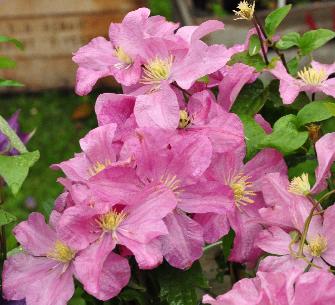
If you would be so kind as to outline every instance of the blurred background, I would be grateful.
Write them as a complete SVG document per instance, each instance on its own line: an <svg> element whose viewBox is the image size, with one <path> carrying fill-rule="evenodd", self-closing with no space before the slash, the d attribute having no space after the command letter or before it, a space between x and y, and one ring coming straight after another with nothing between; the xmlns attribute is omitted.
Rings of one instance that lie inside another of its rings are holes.
<svg viewBox="0 0 335 305"><path fill-rule="evenodd" d="M21 191L15 198L8 193L6 205L7 209L23 221L31 211L39 211L48 216L51 210L55 199L63 189L56 181L61 174L50 169L50 165L70 158L80 149L78 142L89 130L97 126L94 111L94 104L99 92L121 92L111 78L102 79L91 94L85 97L76 96L73 92L76 68L71 59L73 52L96 36L107 36L109 24L113 22L120 22L126 13L139 7L146 6L150 8L153 15L162 15L183 25L198 24L209 19L220 19L226 24L225 30L205 38L208 43L223 43L228 46L243 42L251 24L244 21L235 21L232 12L240 1L230 0L69 0L1 0L0 5L0 34L16 38L24 43L26 49L22 52L10 44L0 43L0 56L8 56L18 62L14 69L0 70L0 78L17 80L26 86L19 88L9 88L0 91L0 114L8 118L19 109L21 129L26 132L35 130L35 134L28 146L29 151L40 150L41 158L31 170L28 178L25 182ZM298 0L294 1L274 0L257 0L256 5L258 17L262 20L271 9L290 3L295 4L287 19L280 28L281 33L292 31L302 32L319 28L335 29L335 1L318 1ZM223 272L219 273L223 261L217 250L213 249L201 260L214 291L222 292L222 279L217 280L218 276L223 276ZM326 63L334 59L334 42L316 53L316 58ZM12 234L8 234L8 249L16 248L16 242Z"/></svg>
<svg viewBox="0 0 335 305"><path fill-rule="evenodd" d="M208 19L219 19L225 22L226 30L207 38L209 43L224 43L228 46L243 42L250 25L245 21L234 22L232 12L240 1L228 0L69 0L2 0L0 4L0 34L16 38L25 44L25 50L21 51L9 44L0 44L0 55L6 55L17 61L17 65L14 69L2 70L0 78L17 80L26 85L19 89L10 88L0 92L0 114L8 118L17 110L21 109L20 122L24 131L37 130L28 146L29 150L40 150L41 158L33 168L20 193L15 197L8 196L8 204L14 214L23 219L28 213L35 210L48 214L53 206L53 202L62 189L55 181L60 174L49 169L50 165L69 158L79 151L78 140L97 125L93 109L95 100L99 92L115 92L119 90L111 79L104 79L97 85L97 89L87 97L76 96L73 92L76 67L71 61L72 53L95 36L107 36L109 22L120 22L126 13L141 6L149 6L153 15L158 14L185 25L198 24ZM272 9L292 2L294 6L287 20L280 29L281 32L292 31L302 32L308 30L320 28L327 28L335 30L335 1L314 1L300 0L294 1L258 0L256 4L258 16L262 18ZM334 56L334 45L330 43L328 48L324 48L316 55L326 62ZM12 238L9 242L14 246L15 242Z"/></svg>

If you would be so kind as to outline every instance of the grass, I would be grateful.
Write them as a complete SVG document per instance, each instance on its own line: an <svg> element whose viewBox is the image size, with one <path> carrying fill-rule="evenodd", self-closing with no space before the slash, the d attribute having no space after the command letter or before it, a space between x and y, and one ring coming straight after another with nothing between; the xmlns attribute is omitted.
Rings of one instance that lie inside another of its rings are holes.
<svg viewBox="0 0 335 305"><path fill-rule="evenodd" d="M1 97L0 114L7 118L18 109L21 109L20 120L23 131L30 131L36 129L35 134L27 146L29 151L39 150L41 155L40 159L31 170L27 179L18 195L14 197L12 194L7 193L5 205L7 210L18 217L18 221L25 219L31 211L39 211L43 213L47 216L52 208L54 201L62 191L62 187L55 181L63 173L49 169L51 164L58 163L71 157L80 150L78 141L90 130L98 125L93 110L96 94L89 97L79 97L72 93L55 91L53 92L46 92L39 94L24 94ZM9 234L8 246L12 249L16 244L14 237ZM73 119L74 113L80 113L86 118L80 119ZM36 207L31 207L31 202L36 203Z"/></svg>

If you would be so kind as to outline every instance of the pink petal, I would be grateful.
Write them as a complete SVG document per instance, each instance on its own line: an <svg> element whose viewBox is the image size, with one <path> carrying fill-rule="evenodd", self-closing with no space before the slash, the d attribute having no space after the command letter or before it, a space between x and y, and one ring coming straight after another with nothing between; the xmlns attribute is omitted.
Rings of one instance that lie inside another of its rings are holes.
<svg viewBox="0 0 335 305"><path fill-rule="evenodd" d="M250 176L253 183L253 189L256 191L260 190L262 181L265 175L272 172L276 172L284 174L288 173L287 172L287 167L282 154L274 149L268 148L269 149L264 149L258 153L255 157L246 163L243 169L243 173L248 176Z"/></svg>
<svg viewBox="0 0 335 305"><path fill-rule="evenodd" d="M98 37L93 39L90 43L82 47L75 53L72 60L80 66L77 72L77 79L76 90L77 94L82 95L86 95L91 91L97 80L101 78L112 74L112 68L116 61L113 55L113 45L103 37Z"/></svg>
<svg viewBox="0 0 335 305"><path fill-rule="evenodd" d="M252 67L243 64L237 63L230 67L224 67L225 71L222 82L219 85L218 103L221 104L226 111L230 111L230 110L234 103L238 95L244 86L246 84L250 82L255 80L256 70Z"/></svg>
<svg viewBox="0 0 335 305"><path fill-rule="evenodd" d="M176 268L183 269L189 268L193 262L197 260L201 257L203 250L202 248L204 243L203 238L203 234L201 226L179 210L175 212L170 214L165 219L165 223L169 231L168 235L161 237L163 255L170 265Z"/></svg>
<svg viewBox="0 0 335 305"><path fill-rule="evenodd" d="M321 89L324 93L331 96L335 98L335 79L333 78L331 79L329 79L323 82Z"/></svg>
<svg viewBox="0 0 335 305"><path fill-rule="evenodd" d="M257 123L262 127L265 132L265 133L269 134L272 133L272 128L269 122L266 121L261 114L256 114L254 117L254 118L256 122Z"/></svg>
<svg viewBox="0 0 335 305"><path fill-rule="evenodd" d="M222 22L215 20L210 20L200 24L199 26L186 26L179 28L177 32L176 31L176 35L181 37L186 41L189 43L196 42L194 41L199 40L205 36L213 32L224 29L224 25Z"/></svg>
<svg viewBox="0 0 335 305"><path fill-rule="evenodd" d="M307 264L304 260L295 258L290 255L285 255L283 256L268 256L260 261L259 267L258 270L264 272L276 272L279 270L282 272L289 272L293 270L291 269L295 269L300 270L301 274L305 270L308 265Z"/></svg>
<svg viewBox="0 0 335 305"><path fill-rule="evenodd" d="M117 124L118 126L123 124L130 116L133 112L135 102L135 98L131 96L120 94L109 93L105 93L98 96L95 106L95 110L97 117L99 125L104 125L108 124L113 123Z"/></svg>
<svg viewBox="0 0 335 305"><path fill-rule="evenodd" d="M225 214L226 212L235 208L234 197L233 193L230 187L222 186L222 184L217 182L211 181L202 182L188 186L183 187L183 191L181 193L178 197L180 202L178 203L178 207L184 211L188 213L210 213Z"/></svg>
<svg viewBox="0 0 335 305"><path fill-rule="evenodd" d="M116 154L115 150L113 146L113 140L117 125L113 123L105 125L96 128L90 131L84 138L80 140L80 145L82 149L93 165L97 162L104 164L108 163L110 164L116 160Z"/></svg>
<svg viewBox="0 0 335 305"><path fill-rule="evenodd" d="M312 68L314 68L318 70L323 70L326 74L328 76L335 72L335 63L331 64L322 64L313 60L311 63Z"/></svg>
<svg viewBox="0 0 335 305"><path fill-rule="evenodd" d="M257 238L256 245L264 251L269 253L272 254L281 255L285 255L289 254L289 246L291 242L291 239L290 235L280 228L278 227L271 227L267 229L262 231L261 231Z"/></svg>
<svg viewBox="0 0 335 305"><path fill-rule="evenodd" d="M115 248L115 243L112 239L111 234L105 234L103 238L93 244L86 249L79 253L74 262L76 276L83 284L86 291L100 300L107 300L118 295L122 288L127 285L130 278L130 268L127 260L111 251Z"/></svg>
<svg viewBox="0 0 335 305"><path fill-rule="evenodd" d="M16 238L26 251L36 256L41 256L45 255L53 249L54 244L56 240L56 234L45 222L44 216L39 213L31 213L27 221L22 222L16 226L13 232Z"/></svg>
<svg viewBox="0 0 335 305"><path fill-rule="evenodd" d="M180 64L173 66L172 72L172 76L174 80L178 83L178 85L184 89L189 89L196 80L206 75L214 72L218 70L222 67L229 61L230 57L226 52L226 48L224 46L218 45L207 46L206 44L201 41L195 41L191 46L188 53Z"/></svg>
<svg viewBox="0 0 335 305"><path fill-rule="evenodd" d="M162 84L160 90L156 92L145 95L141 95L137 97L135 106L134 111L137 123L141 127L161 128L168 129L177 129L179 122L179 107L178 102L176 96L171 88L166 84Z"/></svg>
<svg viewBox="0 0 335 305"><path fill-rule="evenodd" d="M230 229L230 225L228 220L227 215L223 214L217 215L219 214L208 213L206 214L197 214L194 216L194 220L198 222L202 227L204 232L204 240L208 243L213 243L217 241L228 233Z"/></svg>
<svg viewBox="0 0 335 305"><path fill-rule="evenodd" d="M315 172L316 176L316 181L311 191L314 195L324 190L327 186L327 180L330 176L330 169L335 160L335 133L330 133L325 135L320 139L316 142L315 147L317 155L318 163L318 167Z"/></svg>

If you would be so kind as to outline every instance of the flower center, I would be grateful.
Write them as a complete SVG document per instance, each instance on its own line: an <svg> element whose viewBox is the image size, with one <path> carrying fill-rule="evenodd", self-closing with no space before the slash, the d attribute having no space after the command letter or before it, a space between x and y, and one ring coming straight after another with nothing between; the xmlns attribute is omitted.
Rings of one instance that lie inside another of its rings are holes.
<svg viewBox="0 0 335 305"><path fill-rule="evenodd" d="M302 175L298 177L294 177L291 181L289 185L288 191L294 194L299 195L305 196L309 194L311 189L307 173L303 173Z"/></svg>
<svg viewBox="0 0 335 305"><path fill-rule="evenodd" d="M65 244L58 240L55 243L54 248L52 251L47 254L47 257L63 263L69 263L75 256L75 252Z"/></svg>
<svg viewBox="0 0 335 305"><path fill-rule="evenodd" d="M306 84L311 85L320 85L323 81L327 79L327 76L325 71L321 69L322 70L318 70L316 69L311 67L307 68L305 66L305 68L297 73L299 78L303 80Z"/></svg>
<svg viewBox="0 0 335 305"><path fill-rule="evenodd" d="M149 62L148 64L144 65L143 72L144 72L144 76L141 81L141 83L146 84L159 84L161 81L166 80L169 78L173 61L173 57L169 56L168 58L164 59L156 58Z"/></svg>
<svg viewBox="0 0 335 305"><path fill-rule="evenodd" d="M173 176L169 174L168 174L161 176L160 182L162 183L168 188L176 194L180 193L181 192L180 188L181 182L182 181L178 179L176 175Z"/></svg>
<svg viewBox="0 0 335 305"><path fill-rule="evenodd" d="M191 120L186 110L180 110L179 114L180 114L179 124L179 128L186 128L189 124Z"/></svg>
<svg viewBox="0 0 335 305"><path fill-rule="evenodd" d="M127 216L127 215L124 211L118 212L115 210L111 210L111 211L107 213L100 216L99 219L96 220L98 224L104 231L108 231L112 232L116 230L120 224L124 221Z"/></svg>
<svg viewBox="0 0 335 305"><path fill-rule="evenodd" d="M253 18L255 7L255 1L251 4L244 0L239 3L237 7L237 10L233 10L233 11L237 17L237 18L233 19L236 20L241 19L250 20Z"/></svg>
<svg viewBox="0 0 335 305"><path fill-rule="evenodd" d="M246 176L242 174L239 174L233 178L231 183L230 186L232 189L234 193L234 197L235 203L238 207L243 206L254 203L254 200L249 197L251 197L256 195L256 194L252 189L252 182L248 181L251 177L250 176Z"/></svg>
<svg viewBox="0 0 335 305"><path fill-rule="evenodd" d="M114 51L114 54L120 62L120 64L116 64L116 67L122 68L123 67L128 66L132 64L132 60L130 56L125 52L123 48L119 47L116 47Z"/></svg>
<svg viewBox="0 0 335 305"><path fill-rule="evenodd" d="M94 164L93 165L88 171L90 175L90 176L94 176L101 172L102 171L108 166L112 164L111 163L109 160L105 160L104 164L98 161Z"/></svg>
<svg viewBox="0 0 335 305"><path fill-rule="evenodd" d="M309 248L312 256L316 257L320 257L322 254L327 248L327 239L323 236L319 234L314 238L309 241Z"/></svg>

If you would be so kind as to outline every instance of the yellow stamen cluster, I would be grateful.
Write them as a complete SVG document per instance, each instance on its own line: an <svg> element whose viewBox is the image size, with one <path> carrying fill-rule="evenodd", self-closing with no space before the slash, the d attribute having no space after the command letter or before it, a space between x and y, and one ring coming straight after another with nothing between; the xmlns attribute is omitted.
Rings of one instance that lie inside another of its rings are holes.
<svg viewBox="0 0 335 305"><path fill-rule="evenodd" d="M179 124L179 128L186 128L189 124L191 120L186 110L180 110L179 114L180 114Z"/></svg>
<svg viewBox="0 0 335 305"><path fill-rule="evenodd" d="M158 85L163 81L168 79L170 75L172 63L173 63L173 58L174 57L170 56L168 58L164 59L158 58L158 57L154 59L144 66L143 70L144 76L141 81L141 83L151 85Z"/></svg>
<svg viewBox="0 0 335 305"><path fill-rule="evenodd" d="M88 170L90 176L94 176L101 172L102 171L108 166L112 164L111 163L109 160L105 160L104 163L102 163L98 161Z"/></svg>
<svg viewBox="0 0 335 305"><path fill-rule="evenodd" d="M249 21L253 19L255 8L255 1L251 4L247 1L244 0L239 3L237 7L237 10L233 10L233 11L237 17L233 20L238 20L240 19L245 20L249 20Z"/></svg>
<svg viewBox="0 0 335 305"><path fill-rule="evenodd" d="M65 244L58 240L55 242L54 249L46 255L48 256L46 257L53 259L62 263L69 263L75 256L75 252Z"/></svg>
<svg viewBox="0 0 335 305"><path fill-rule="evenodd" d="M128 66L132 64L133 61L132 60L130 56L125 52L123 48L119 47L116 47L114 51L114 54L120 62L120 64L117 64L116 67L119 68L123 68Z"/></svg>
<svg viewBox="0 0 335 305"><path fill-rule="evenodd" d="M299 195L305 196L309 194L311 189L307 173L303 173L302 175L298 177L294 177L291 181L289 185L288 191L294 194Z"/></svg>
<svg viewBox="0 0 335 305"><path fill-rule="evenodd" d="M325 71L321 69L320 70L310 67L309 68L305 67L305 68L297 73L298 77L306 83L306 84L311 85L319 85L328 78Z"/></svg>
<svg viewBox="0 0 335 305"><path fill-rule="evenodd" d="M230 184L230 186L233 190L235 203L237 207L243 206L254 203L254 200L250 198L256 195L256 193L252 190L252 186L253 186L252 182L248 181L251 177L250 176L246 176L241 173L233 178Z"/></svg>
<svg viewBox="0 0 335 305"><path fill-rule="evenodd" d="M327 247L327 239L323 236L319 234L320 235L318 235L309 241L309 245L308 245L311 255L315 257L319 257L326 251Z"/></svg>
<svg viewBox="0 0 335 305"><path fill-rule="evenodd" d="M180 193L181 190L180 189L181 181L176 177L178 176L174 175L166 174L167 175L163 175L160 180L164 185L175 193L177 194Z"/></svg>
<svg viewBox="0 0 335 305"><path fill-rule="evenodd" d="M115 210L111 210L111 211L107 213L102 215L96 220L98 224L102 230L110 232L114 232L118 227L125 219L127 215L124 211L118 212Z"/></svg>

